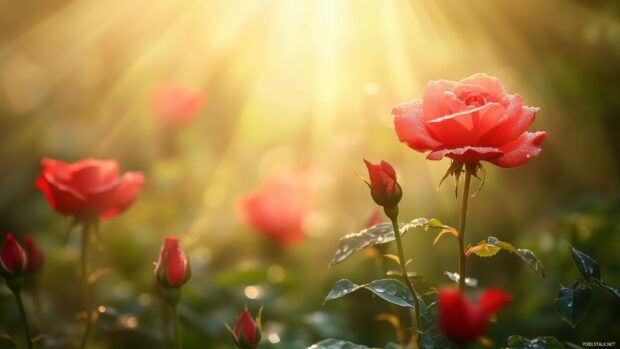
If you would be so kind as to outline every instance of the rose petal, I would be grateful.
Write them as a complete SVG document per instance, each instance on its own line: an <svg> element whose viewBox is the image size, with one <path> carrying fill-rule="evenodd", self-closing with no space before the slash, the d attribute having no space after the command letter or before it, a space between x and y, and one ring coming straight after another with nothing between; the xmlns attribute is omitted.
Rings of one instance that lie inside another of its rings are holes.
<svg viewBox="0 0 620 349"><path fill-rule="evenodd" d="M456 161L467 163L473 163L485 160L496 158L502 155L503 153L500 149L489 147L474 147L468 146L454 149L447 149L431 152L426 158L430 160L439 160L446 156Z"/></svg>
<svg viewBox="0 0 620 349"><path fill-rule="evenodd" d="M98 191L89 193L89 202L93 202L94 213L99 215L102 220L110 219L121 213L131 206L141 191L144 181L144 175L140 172L127 172L117 180L106 186L99 189Z"/></svg>
<svg viewBox="0 0 620 349"><path fill-rule="evenodd" d="M423 99L423 113L425 121L448 115L453 113L445 102L448 97L443 93L446 91L452 91L455 82L443 80L437 80L435 81L430 81L425 87Z"/></svg>
<svg viewBox="0 0 620 349"><path fill-rule="evenodd" d="M472 146L477 145L479 136L483 130L492 127L493 120L497 120L503 112L503 107L497 103L489 103L482 106L473 108L439 118L427 121L426 126L433 137L435 139L442 143L443 147L450 148L455 148L465 146Z"/></svg>
<svg viewBox="0 0 620 349"><path fill-rule="evenodd" d="M85 204L85 197L71 188L57 182L51 174L44 171L37 177L35 185L44 195L51 207L57 211L64 214L79 214L84 210Z"/></svg>
<svg viewBox="0 0 620 349"><path fill-rule="evenodd" d="M69 169L70 164L60 161L54 159L46 158L41 159L42 173L46 173L52 177L56 183L59 183L70 186L71 176L71 172Z"/></svg>
<svg viewBox="0 0 620 349"><path fill-rule="evenodd" d="M424 122L422 107L422 101L413 101L396 107L392 110L392 114L395 116L394 121L395 130L400 141L406 144L413 149L422 152L439 148L442 144L433 138L429 132Z"/></svg>
<svg viewBox="0 0 620 349"><path fill-rule="evenodd" d="M536 133L526 132L514 141L500 148L503 153L503 156L493 159L487 160L490 162L501 167L513 167L525 164L529 159L538 155L541 150L540 145L547 135L547 132L534 132Z"/></svg>
<svg viewBox="0 0 620 349"><path fill-rule="evenodd" d="M118 162L115 160L97 160L88 158L69 165L68 170L71 171L71 187L77 191L84 193L97 190L99 188L106 185L115 179L118 175Z"/></svg>
<svg viewBox="0 0 620 349"><path fill-rule="evenodd" d="M521 96L516 95L509 97L509 104L503 117L498 121L496 125L480 136L479 144L482 146L501 146L514 140L526 131L534 119L538 108L523 106L523 100Z"/></svg>
<svg viewBox="0 0 620 349"><path fill-rule="evenodd" d="M455 92L458 95L457 91L467 91L468 89L472 89L472 85L479 88L474 90L477 92L483 92L484 96L488 99L490 98L492 102L498 102L506 95L506 91L498 79L483 73L478 73L456 83Z"/></svg>
<svg viewBox="0 0 620 349"><path fill-rule="evenodd" d="M481 295L479 301L480 309L488 315L495 313L500 309L512 301L512 296L507 293L497 289L486 289Z"/></svg>

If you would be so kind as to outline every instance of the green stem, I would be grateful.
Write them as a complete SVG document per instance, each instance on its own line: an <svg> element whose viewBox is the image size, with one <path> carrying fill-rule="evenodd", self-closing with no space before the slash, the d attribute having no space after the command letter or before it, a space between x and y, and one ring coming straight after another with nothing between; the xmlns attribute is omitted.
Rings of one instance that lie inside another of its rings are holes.
<svg viewBox="0 0 620 349"><path fill-rule="evenodd" d="M408 275L406 268L406 261L397 219L398 215L398 206L390 208L385 208L386 214L391 220L393 228L398 251L399 263L402 277L405 283L412 295L415 305L415 319L412 319L413 332L419 344L419 337L416 330L422 328L420 313L420 308L418 296L414 286Z"/></svg>
<svg viewBox="0 0 620 349"><path fill-rule="evenodd" d="M163 299L160 300L161 308L161 314L162 318L161 325L161 335L162 333L161 342L161 348L169 348L169 342L170 342L169 338L170 316L167 305Z"/></svg>
<svg viewBox="0 0 620 349"><path fill-rule="evenodd" d="M170 312L172 316L173 323L174 329L174 333L176 344L176 349L182 349L182 342L180 324L180 320L178 314L177 305L175 304L170 304Z"/></svg>
<svg viewBox="0 0 620 349"><path fill-rule="evenodd" d="M94 312L87 312L86 317L86 321L84 333L79 348L82 349L86 348L87 343L91 333L93 324L94 324L96 317L97 314Z"/></svg>
<svg viewBox="0 0 620 349"><path fill-rule="evenodd" d="M467 209L469 196L469 192L471 179L471 172L468 166L465 171L464 186L461 200L461 206L459 228L458 230L459 232L458 240L459 244L459 291L463 294L465 287L465 273L466 264L465 245L464 241L466 220Z"/></svg>
<svg viewBox="0 0 620 349"><path fill-rule="evenodd" d="M28 324L27 317L23 303L21 295L21 292L18 290L14 290L13 292L21 315L25 332L26 338L28 345L28 349L32 349L33 347L30 330Z"/></svg>
<svg viewBox="0 0 620 349"><path fill-rule="evenodd" d="M83 227L81 241L81 267L83 286L83 293L84 311L86 315L86 320L84 332L81 341L79 349L83 349L86 348L87 342L90 335L92 324L92 315L89 309L90 307L90 292L88 279L87 260L87 256L89 236L89 223L83 223Z"/></svg>

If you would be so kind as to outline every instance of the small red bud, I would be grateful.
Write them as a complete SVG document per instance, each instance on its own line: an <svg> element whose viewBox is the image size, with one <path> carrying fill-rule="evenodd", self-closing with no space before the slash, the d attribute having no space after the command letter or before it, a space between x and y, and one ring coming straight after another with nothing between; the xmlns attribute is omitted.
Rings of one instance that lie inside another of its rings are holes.
<svg viewBox="0 0 620 349"><path fill-rule="evenodd" d="M246 307L242 313L238 317L234 328L232 332L236 345L242 349L252 349L256 348L260 341L261 337L261 332L260 321L261 313L260 309L256 320L253 318Z"/></svg>
<svg viewBox="0 0 620 349"><path fill-rule="evenodd" d="M11 234L7 234L4 238L4 243L0 252L0 272L3 276L8 278L21 275L26 271L27 265L27 256L24 250Z"/></svg>
<svg viewBox="0 0 620 349"><path fill-rule="evenodd" d="M164 243L161 248L159 257L155 267L155 275L160 285L164 287L180 287L188 281L191 275L191 271L189 261L180 246L179 238L171 237L166 237Z"/></svg>
<svg viewBox="0 0 620 349"><path fill-rule="evenodd" d="M400 201L402 197L402 190L397 181L395 169L388 163L382 160L379 165L373 164L366 160L364 160L368 170L370 178L369 186L373 200L379 205L388 208L395 207Z"/></svg>

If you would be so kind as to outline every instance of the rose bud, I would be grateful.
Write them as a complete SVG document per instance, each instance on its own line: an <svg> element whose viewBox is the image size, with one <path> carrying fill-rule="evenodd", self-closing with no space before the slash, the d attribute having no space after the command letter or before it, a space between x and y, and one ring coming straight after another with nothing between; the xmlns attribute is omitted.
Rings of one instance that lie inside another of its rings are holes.
<svg viewBox="0 0 620 349"><path fill-rule="evenodd" d="M387 162L383 161L378 165L373 164L366 160L364 160L368 170L370 178L370 183L368 183L371 191L371 195L375 203L386 208L396 207L402 197L402 190L396 179L396 173L393 167Z"/></svg>
<svg viewBox="0 0 620 349"><path fill-rule="evenodd" d="M447 288L441 290L438 297L439 309L439 328L442 333L451 340L460 344L464 344L472 342L476 340L484 334L489 317L512 300L512 296L500 290L490 289L483 291L479 299L479 305L471 304L457 289Z"/></svg>
<svg viewBox="0 0 620 349"><path fill-rule="evenodd" d="M4 241L1 251L0 249L0 274L6 278L9 278L22 275L26 271L28 262L26 253L15 238L10 234L5 234Z"/></svg>
<svg viewBox="0 0 620 349"><path fill-rule="evenodd" d="M44 158L42 162L42 170L36 181L36 187L42 192L53 209L63 214L72 216L79 222L91 222L99 219L104 220L114 217L130 207L141 191L145 179L141 172L128 172L121 176L118 175L118 164L116 160L97 160L89 158L73 163L66 163L56 160Z"/></svg>
<svg viewBox="0 0 620 349"><path fill-rule="evenodd" d="M173 237L166 237L160 251L159 258L155 265L155 276L160 285L165 288L178 288L187 282L191 275L191 270L189 261L180 246L180 242L179 238Z"/></svg>
<svg viewBox="0 0 620 349"><path fill-rule="evenodd" d="M36 273L41 270L44 262L44 256L42 251L31 236L28 234L26 234L24 239L26 252L28 261L28 265L27 270L30 273Z"/></svg>
<svg viewBox="0 0 620 349"><path fill-rule="evenodd" d="M244 310L238 317L237 321L233 330L232 333L235 342L238 347L244 349L255 349L261 340L261 319L262 307L259 311L256 321L251 315L246 306Z"/></svg>
<svg viewBox="0 0 620 349"><path fill-rule="evenodd" d="M507 94L499 80L484 74L476 74L458 82L441 80L431 81L426 85L423 98L398 106L393 109L395 131L400 141L419 152L430 152L427 158L431 160L439 160L446 156L459 163L472 164L482 161L487 161L501 167L513 167L525 164L529 159L538 155L541 151L540 144L547 136L546 132L526 132L533 121L539 108L524 106L522 96Z"/></svg>

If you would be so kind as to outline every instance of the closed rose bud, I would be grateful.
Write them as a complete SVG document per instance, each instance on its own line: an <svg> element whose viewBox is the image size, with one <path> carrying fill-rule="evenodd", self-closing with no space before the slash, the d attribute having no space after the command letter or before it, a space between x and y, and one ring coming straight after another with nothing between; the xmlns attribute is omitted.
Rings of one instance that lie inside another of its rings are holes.
<svg viewBox="0 0 620 349"><path fill-rule="evenodd" d="M189 280L191 273L189 261L185 254L180 247L180 242L179 238L171 237L166 237L164 243L161 248L160 254L155 266L155 274L160 286L177 288L183 285Z"/></svg>
<svg viewBox="0 0 620 349"><path fill-rule="evenodd" d="M44 256L42 251L31 236L28 234L26 234L24 240L28 263L27 271L31 273L35 273L41 270L44 262Z"/></svg>
<svg viewBox="0 0 620 349"><path fill-rule="evenodd" d="M379 165L373 164L366 160L364 160L368 170L370 178L369 186L371 190L371 194L373 199L377 204L386 208L396 207L402 197L402 190L396 179L396 173L393 167L388 163L382 160Z"/></svg>
<svg viewBox="0 0 620 349"><path fill-rule="evenodd" d="M27 256L24 250L11 234L7 234L4 238L4 243L0 252L0 272L4 277L9 278L16 276L19 276L25 272L27 267Z"/></svg>
<svg viewBox="0 0 620 349"><path fill-rule="evenodd" d="M262 307L259 311L256 321L251 315L246 307L242 313L238 317L234 328L232 332L236 344L239 348L246 349L252 349L256 348L260 341L261 337L261 317Z"/></svg>
<svg viewBox="0 0 620 349"><path fill-rule="evenodd" d="M439 311L439 328L442 333L451 340L460 344L464 344L472 342L476 340L484 334L488 320L490 316L509 303L512 299L512 296L500 290L490 289L483 291L479 299L479 304L473 304L462 295L460 294L458 290L449 288L441 290L438 297Z"/></svg>

